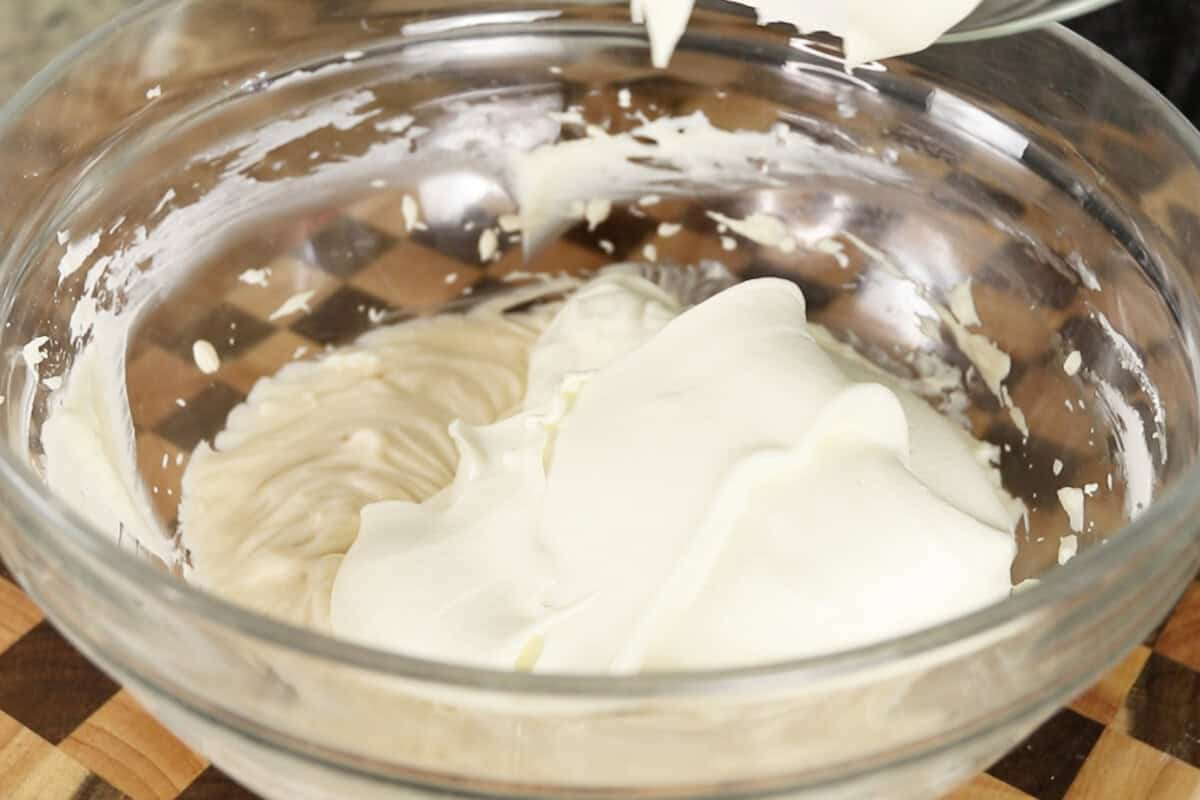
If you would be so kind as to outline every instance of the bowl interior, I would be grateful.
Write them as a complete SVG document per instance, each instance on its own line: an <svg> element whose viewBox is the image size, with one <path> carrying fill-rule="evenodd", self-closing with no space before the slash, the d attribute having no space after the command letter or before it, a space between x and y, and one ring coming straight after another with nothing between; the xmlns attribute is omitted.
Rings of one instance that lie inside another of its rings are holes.
<svg viewBox="0 0 1200 800"><path fill-rule="evenodd" d="M17 292L9 345L49 336L39 384L26 386L20 363L10 375L10 396L31 391L30 456L35 462L46 396L87 338L70 336L70 318L81 296L115 308L145 295L128 343L126 382L139 467L165 537L173 533L183 473L191 449L212 437L258 379L299 358L313 358L375 326L473 303L543 274L583 274L622 259L684 265L717 260L741 278L782 275L804 288L811 319L872 362L911 381L937 406L1001 449L1004 486L1028 508L1013 579L1038 576L1057 564L1060 537L1073 532L1056 490L1087 487L1082 550L1113 534L1193 459L1195 399L1187 343L1177 324L1171 284L1120 209L1082 204L1062 176L1076 174L1016 120L1003 120L936 85L937 76L909 63L876 65L849 75L828 66L837 56L818 40L793 40L790 60L755 57L745 42L713 38L700 24L666 72L649 69L633 36L575 32L535 36L507 29L458 35L433 47L418 42L336 54L277 75L256 74L237 87L120 137L86 176L75 203ZM509 153L604 132L645 135L653 120L699 114L721 129L779 132L816 156L803 173L778 177L771 158L739 165L724 183L667 170L640 188L613 186L613 211L596 227L581 219L529 247L501 219L518 212ZM709 212L740 219L759 212L783 219L798 247L789 252L738 236ZM210 340L221 358L220 371L205 375L192 360L192 344ZM966 286L980 321L968 329L947 312ZM1002 375L989 375L980 348L1011 359ZM480 258L483 231L499 234L496 255ZM307 310L280 318L276 311L297 294ZM60 272L73 247L85 257L64 280ZM1117 125L1100 120L1094 135L1122 137ZM420 221L415 229L405 205L415 201Z"/></svg>

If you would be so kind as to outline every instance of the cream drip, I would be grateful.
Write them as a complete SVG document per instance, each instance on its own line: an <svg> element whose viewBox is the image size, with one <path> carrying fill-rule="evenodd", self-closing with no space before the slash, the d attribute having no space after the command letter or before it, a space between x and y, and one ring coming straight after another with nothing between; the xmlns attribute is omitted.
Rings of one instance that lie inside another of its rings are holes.
<svg viewBox="0 0 1200 800"><path fill-rule="evenodd" d="M980 0L924 0L917 8L905 3L886 4L865 0L743 0L741 4L753 8L759 24L782 22L792 24L802 33L824 31L843 38L847 64L855 65L923 50L964 19L979 5ZM694 0L630 0L632 21L646 24L653 64L661 69L667 66L692 14Z"/></svg>

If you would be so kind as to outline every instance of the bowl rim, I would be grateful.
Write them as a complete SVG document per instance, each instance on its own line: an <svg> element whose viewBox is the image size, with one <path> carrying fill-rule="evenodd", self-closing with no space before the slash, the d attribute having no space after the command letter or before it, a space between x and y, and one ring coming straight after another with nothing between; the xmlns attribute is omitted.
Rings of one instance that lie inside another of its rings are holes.
<svg viewBox="0 0 1200 800"><path fill-rule="evenodd" d="M131 583L153 602L200 617L235 634L297 654L380 675L453 688L547 697L634 698L755 692L842 678L961 648L971 641L996 635L1002 629L1062 601L1081 601L1101 580L1135 572L1157 550L1164 561L1200 535L1200 463L1190 467L1139 516L1116 532L1104 545L1081 552L1064 573L969 614L892 639L830 654L741 667L619 675L595 673L532 674L455 664L386 651L271 618L236 605L130 555L46 488L43 482L10 446L0 447L0 495L18 536L93 578L102 571ZM82 56L94 50L116 31L180 0L150 0L120 14L61 53L0 108L0 136ZM1200 136L1183 115L1147 83L1103 50L1061 26L1054 25L1028 35L1048 37L1058 45L1075 50L1155 108L1166 126L1200 163ZM29 536L30 527L44 535Z"/></svg>

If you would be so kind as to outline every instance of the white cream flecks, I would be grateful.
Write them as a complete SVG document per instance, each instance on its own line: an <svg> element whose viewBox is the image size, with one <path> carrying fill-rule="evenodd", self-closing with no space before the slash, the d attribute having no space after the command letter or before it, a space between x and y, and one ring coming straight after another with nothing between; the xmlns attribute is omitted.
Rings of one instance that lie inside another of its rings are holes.
<svg viewBox="0 0 1200 800"><path fill-rule="evenodd" d="M1085 520L1085 496L1082 489L1073 487L1063 487L1057 490L1057 496L1068 517L1070 528L1077 533L1082 532Z"/></svg>
<svg viewBox="0 0 1200 800"><path fill-rule="evenodd" d="M796 249L796 241L790 234L787 224L780 218L757 211L743 219L734 218L714 211L706 211L707 216L729 230L751 241L764 246L777 248L786 254Z"/></svg>
<svg viewBox="0 0 1200 800"><path fill-rule="evenodd" d="M33 372L36 373L38 367L47 356L44 349L50 338L46 336L37 336L32 339L23 346L22 351L22 357L28 369Z"/></svg>
<svg viewBox="0 0 1200 800"><path fill-rule="evenodd" d="M199 339L193 342L192 348L193 360L199 370L206 374L212 374L220 370L220 358L212 343L203 339Z"/></svg>
<svg viewBox="0 0 1200 800"><path fill-rule="evenodd" d="M534 249L558 230L579 219L579 204L599 200L638 200L641 207L660 201L662 190L700 194L710 191L730 192L740 188L779 185L796 176L847 176L866 181L903 179L897 168L861 154L842 152L816 142L780 123L768 131L730 131L717 128L699 111L685 117L663 117L642 124L627 132L612 135L596 128L588 137L547 143L513 155L505 163L518 205L525 248ZM734 220L744 236L772 239L781 250L796 242L779 229L778 219L758 212L743 220Z"/></svg>
<svg viewBox="0 0 1200 800"><path fill-rule="evenodd" d="M1060 539L1057 560L1059 566L1064 565L1073 558L1074 558L1078 551L1078 536L1074 534L1064 536Z"/></svg>
<svg viewBox="0 0 1200 800"><path fill-rule="evenodd" d="M58 268L60 284L77 271L99 247L101 237L100 232L96 231L80 241L68 243L66 252L59 263ZM60 235L59 239L61 243L64 237Z"/></svg>
<svg viewBox="0 0 1200 800"><path fill-rule="evenodd" d="M497 252L499 244L499 239L496 230L489 228L485 228L481 233L477 243L478 253L481 262L487 263L493 259Z"/></svg>
<svg viewBox="0 0 1200 800"><path fill-rule="evenodd" d="M1011 370L1011 357L986 336L968 329L968 322L972 328L979 323L969 281L956 287L948 296L949 306L936 302L926 287L908 277L886 254L852 234L843 231L840 235L860 251L869 256L893 278L910 284L929 304L929 311L949 332L958 348L969 361L990 391L1008 412L1015 426L1026 439L1030 432L1024 413L1013 401L1005 383Z"/></svg>
<svg viewBox="0 0 1200 800"><path fill-rule="evenodd" d="M847 269L850 264L850 260L845 251L844 245L838 240L831 238L824 238L819 240L814 244L814 248L818 251L833 257L840 269Z"/></svg>
<svg viewBox="0 0 1200 800"><path fill-rule="evenodd" d="M311 311L309 304L310 301L316 293L315 290L306 290L294 294L285 299L283 303L270 314L268 318L271 322L297 313Z"/></svg>
<svg viewBox="0 0 1200 800"><path fill-rule="evenodd" d="M272 270L270 268L246 269L238 275L238 280L243 283L266 288L268 286Z"/></svg>
<svg viewBox="0 0 1200 800"><path fill-rule="evenodd" d="M1078 350L1074 350L1064 359L1063 368L1064 372L1069 376L1073 376L1077 375L1082 365L1082 358L1081 354Z"/></svg>
<svg viewBox="0 0 1200 800"><path fill-rule="evenodd" d="M603 198L591 198L583 206L583 216L587 223L589 232L594 230L608 218L611 212L612 205L610 200Z"/></svg>
<svg viewBox="0 0 1200 800"><path fill-rule="evenodd" d="M951 312L960 324L966 327L980 326L981 322L975 305L971 279L967 279L949 292L948 297L948 305Z"/></svg>
<svg viewBox="0 0 1200 800"><path fill-rule="evenodd" d="M420 218L420 209L417 199L410 195L406 194L401 198L401 210L406 232L410 233L416 230L420 230L425 227Z"/></svg>

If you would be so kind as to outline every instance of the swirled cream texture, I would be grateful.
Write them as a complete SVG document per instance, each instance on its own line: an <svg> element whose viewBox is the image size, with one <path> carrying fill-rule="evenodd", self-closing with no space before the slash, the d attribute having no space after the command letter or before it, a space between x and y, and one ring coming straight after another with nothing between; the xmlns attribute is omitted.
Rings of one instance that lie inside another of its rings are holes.
<svg viewBox="0 0 1200 800"><path fill-rule="evenodd" d="M211 448L200 448L185 476L182 528L200 582L239 602L376 646L451 662L542 671L618 672L739 665L829 652L893 637L976 609L1009 594L1013 514L982 446L919 399L813 337L802 295L790 282L768 278L739 283L692 307L633 267L608 268L561 303L530 312L444 316L373 332L350 348L260 382Z"/></svg>
<svg viewBox="0 0 1200 800"><path fill-rule="evenodd" d="M243 605L289 621L329 630L329 595L342 558L358 533L360 512L365 505L384 498L419 503L446 485L456 472L457 452L449 431L451 424L486 424L509 412L521 402L529 349L545 322L544 313L504 315L488 305L468 315L447 315L377 329L350 346L316 361L290 363L274 376L256 383L245 403L234 409L212 447L202 443L194 452L184 477L179 519L196 582Z"/></svg>

